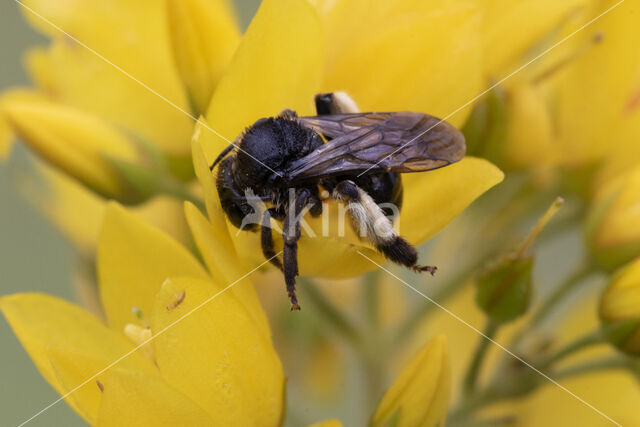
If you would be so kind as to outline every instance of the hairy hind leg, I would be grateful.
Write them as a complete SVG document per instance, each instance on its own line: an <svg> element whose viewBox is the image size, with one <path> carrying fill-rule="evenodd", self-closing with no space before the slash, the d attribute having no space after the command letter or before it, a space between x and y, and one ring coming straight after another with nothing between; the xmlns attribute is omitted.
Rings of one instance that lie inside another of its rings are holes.
<svg viewBox="0 0 640 427"><path fill-rule="evenodd" d="M392 223L368 193L349 180L339 182L334 189L333 197L348 203L348 210L351 220L351 224L355 232L362 238L368 241L388 259L396 263L407 267L417 272L428 272L433 275L438 268L431 266L421 266L417 264L418 258L416 249L395 231Z"/></svg>

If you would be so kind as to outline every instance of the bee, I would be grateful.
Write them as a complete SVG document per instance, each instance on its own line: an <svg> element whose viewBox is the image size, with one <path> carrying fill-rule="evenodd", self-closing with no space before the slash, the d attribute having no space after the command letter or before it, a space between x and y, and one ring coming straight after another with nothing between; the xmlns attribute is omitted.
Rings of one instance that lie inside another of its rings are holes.
<svg viewBox="0 0 640 427"><path fill-rule="evenodd" d="M435 273L436 267L419 265L416 249L398 234L380 204L391 203L400 209L403 195L401 173L428 171L446 166L463 159L466 149L464 135L449 123L427 114L412 112L380 112L358 113L352 99L342 92L315 95L316 116L300 117L292 110L284 110L279 116L259 119L220 154L209 168L213 171L217 164L216 184L222 208L232 224L237 228L261 233L261 247L265 258L282 271L292 310L299 310L295 287L298 272L297 245L301 232L300 216L307 210L313 218L322 214L321 190L331 198L345 202L352 226L363 240L367 241L389 260L417 271ZM271 218L281 222L284 244L282 260L276 257L271 227ZM256 213L251 198L256 198L270 206L261 213ZM245 217L260 215L262 220L246 224Z"/></svg>

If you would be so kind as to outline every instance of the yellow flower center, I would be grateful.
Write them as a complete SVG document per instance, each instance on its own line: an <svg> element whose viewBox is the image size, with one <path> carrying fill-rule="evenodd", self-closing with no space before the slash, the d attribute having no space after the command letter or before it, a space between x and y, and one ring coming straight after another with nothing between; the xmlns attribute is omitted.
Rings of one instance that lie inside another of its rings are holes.
<svg viewBox="0 0 640 427"><path fill-rule="evenodd" d="M125 325L124 330L125 335L137 346L141 346L141 350L145 356L155 363L155 357L154 350L150 342L152 335L150 327L142 327L136 324L130 323Z"/></svg>

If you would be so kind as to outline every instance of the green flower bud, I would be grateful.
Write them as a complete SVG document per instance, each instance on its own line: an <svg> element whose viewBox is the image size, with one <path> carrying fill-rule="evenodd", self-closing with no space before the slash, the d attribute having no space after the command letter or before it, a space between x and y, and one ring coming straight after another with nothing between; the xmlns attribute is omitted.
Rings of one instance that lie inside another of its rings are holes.
<svg viewBox="0 0 640 427"><path fill-rule="evenodd" d="M500 323L505 323L513 320L525 313L530 303L532 291L532 270L534 262L534 256L525 257L507 256L485 270L477 279L477 285L478 291L476 297L477 303L493 322Z"/></svg>
<svg viewBox="0 0 640 427"><path fill-rule="evenodd" d="M640 356L640 257L615 274L608 285L600 300L599 313L607 339L620 350L631 355Z"/></svg>
<svg viewBox="0 0 640 427"><path fill-rule="evenodd" d="M500 324L509 322L517 318L526 312L530 304L532 293L532 273L535 257L531 255L526 255L528 250L535 241L539 234L565 201L558 197L538 222L521 245L514 251L501 256L478 276L476 281L477 289L476 301L479 306L487 315L493 323Z"/></svg>

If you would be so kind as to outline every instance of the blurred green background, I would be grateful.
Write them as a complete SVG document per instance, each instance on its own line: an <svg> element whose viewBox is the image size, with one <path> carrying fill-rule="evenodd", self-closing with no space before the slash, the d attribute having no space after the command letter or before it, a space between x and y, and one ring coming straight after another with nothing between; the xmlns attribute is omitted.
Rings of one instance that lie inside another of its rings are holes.
<svg viewBox="0 0 640 427"><path fill-rule="evenodd" d="M74 260L72 248L62 235L37 213L18 192L17 183L19 168L27 166L25 149L17 145L8 164L0 163L0 295L22 292L43 292L74 300L71 279ZM40 375L2 316L0 316L0 426L18 425L60 397ZM22 65L22 53L30 46L47 43L47 39L34 31L27 25L21 14L18 3L9 0L0 2L0 90L29 83ZM48 409L46 413L30 422L28 426L81 426L86 425L66 404L60 403ZM259 4L259 0L236 0L240 21L246 26Z"/></svg>

